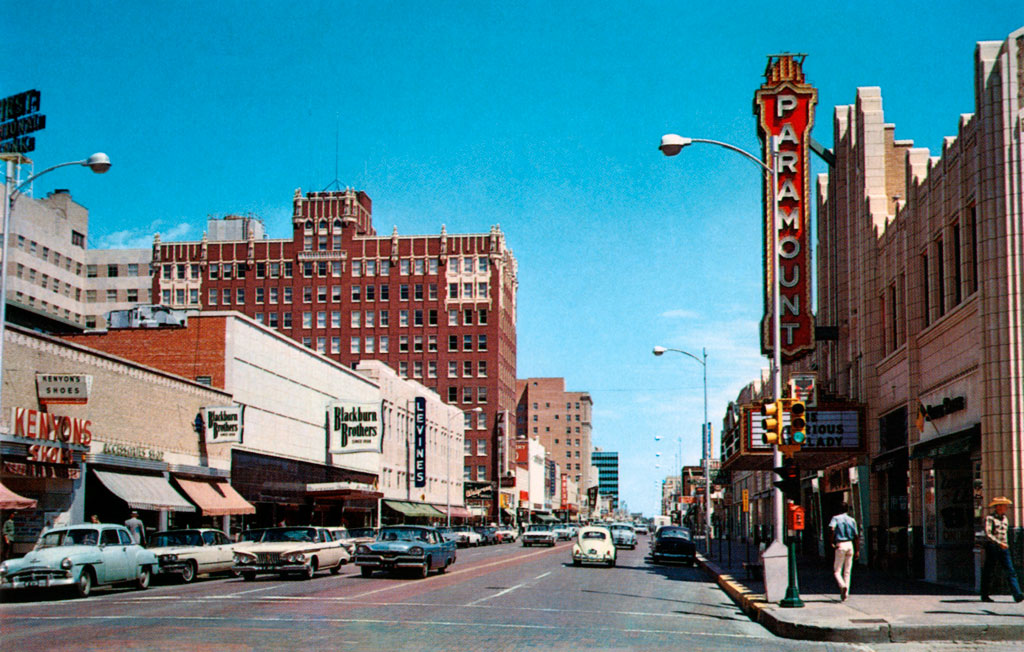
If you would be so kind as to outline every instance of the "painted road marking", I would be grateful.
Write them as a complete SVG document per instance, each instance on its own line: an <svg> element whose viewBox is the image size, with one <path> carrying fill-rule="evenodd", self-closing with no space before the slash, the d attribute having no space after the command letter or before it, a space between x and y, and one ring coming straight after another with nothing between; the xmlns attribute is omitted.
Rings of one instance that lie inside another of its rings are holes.
<svg viewBox="0 0 1024 652"><path fill-rule="evenodd" d="M535 579L540 579L547 576L551 574L551 571L548 571L536 577Z"/></svg>
<svg viewBox="0 0 1024 652"><path fill-rule="evenodd" d="M446 621L344 618L334 617L312 618L301 618L293 615L274 617L256 617L248 618L224 616L131 616L132 621L142 621L223 622L227 623L248 622L264 625L271 622L280 622L291 626L297 622L335 624L382 625L393 627L403 627L419 625L431 627L464 627L476 629L512 629L564 631L570 626L565 624L553 625L504 623L489 623ZM716 638L755 639L763 639L763 636L725 633L711 633L683 630L622 628L604 627L581 623L580 628L590 631L620 632L677 635L690 637L701 636ZM33 615L32 620L124 621L125 615L63 615L59 616Z"/></svg>
<svg viewBox="0 0 1024 652"><path fill-rule="evenodd" d="M472 606L476 605L481 602L497 597L501 596L510 592L523 586L524 585L520 584L503 590L491 595L483 597L467 604L464 606Z"/></svg>

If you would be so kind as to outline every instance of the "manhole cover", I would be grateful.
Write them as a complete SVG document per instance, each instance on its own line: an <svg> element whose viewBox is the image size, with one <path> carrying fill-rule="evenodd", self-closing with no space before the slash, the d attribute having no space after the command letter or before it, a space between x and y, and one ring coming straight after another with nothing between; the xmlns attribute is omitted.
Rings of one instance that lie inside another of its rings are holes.
<svg viewBox="0 0 1024 652"><path fill-rule="evenodd" d="M884 619L880 618L866 618L862 619L850 619L850 623L873 624L882 624L888 622Z"/></svg>

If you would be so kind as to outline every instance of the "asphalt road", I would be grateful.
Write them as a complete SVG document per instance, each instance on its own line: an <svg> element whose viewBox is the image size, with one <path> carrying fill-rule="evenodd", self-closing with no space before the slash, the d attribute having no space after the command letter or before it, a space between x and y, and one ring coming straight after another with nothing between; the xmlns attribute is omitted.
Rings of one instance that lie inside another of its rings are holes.
<svg viewBox="0 0 1024 652"><path fill-rule="evenodd" d="M260 578L251 583L236 579L201 579L190 585L156 583L150 590L99 589L86 600L59 598L46 594L5 596L0 609L0 646L5 651L56 650L436 650L661 650L867 650L867 646L831 645L778 639L750 620L697 568L653 566L646 561L647 538L643 536L636 551L621 550L616 568L572 566L566 541L553 548L524 548L517 543L459 551L457 563L444 575L433 574L422 580L378 574L364 579L349 565L337 576L321 573L309 581Z"/></svg>

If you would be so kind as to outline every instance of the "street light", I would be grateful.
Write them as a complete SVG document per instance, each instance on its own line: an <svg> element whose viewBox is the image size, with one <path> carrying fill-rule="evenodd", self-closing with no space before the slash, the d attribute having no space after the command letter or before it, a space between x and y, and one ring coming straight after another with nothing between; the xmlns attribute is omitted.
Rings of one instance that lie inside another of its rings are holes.
<svg viewBox="0 0 1024 652"><path fill-rule="evenodd" d="M62 163L47 168L36 174L30 176L23 182L15 187L14 170L16 162L20 155L6 157L5 188L5 199L3 209L3 222L2 267L0 267L0 406L2 406L3 376L3 358L6 316L6 273L8 265L8 251L10 224L10 218L15 202L23 190L36 179L56 169L69 166L78 165L89 167L94 173L103 174L111 168L111 161L105 153L97 152L83 160Z"/></svg>
<svg viewBox="0 0 1024 652"><path fill-rule="evenodd" d="M706 349L702 349L702 358L683 350L659 346L655 346L652 353L656 356L660 356L669 351L680 353L693 359L702 366L703 376L703 402L704 414L702 426L702 446L703 450L702 463L705 479L705 536L706 552L710 558L711 550L710 543L711 531L710 462L711 449L710 432L708 425L707 384L707 356ZM682 483L682 471L680 467L680 486ZM685 145L679 145L680 149Z"/></svg>

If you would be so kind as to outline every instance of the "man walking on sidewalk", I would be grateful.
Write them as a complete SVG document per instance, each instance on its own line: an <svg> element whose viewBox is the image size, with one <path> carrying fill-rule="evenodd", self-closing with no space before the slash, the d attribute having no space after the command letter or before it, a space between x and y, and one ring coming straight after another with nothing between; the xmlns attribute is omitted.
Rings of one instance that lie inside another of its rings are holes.
<svg viewBox="0 0 1024 652"><path fill-rule="evenodd" d="M859 538L857 524L855 520L847 514L848 508L847 503L842 503L838 512L828 524L832 531L832 541L835 552L834 565L834 575L840 590L840 599L845 601L849 593L853 560L859 558Z"/></svg>
<svg viewBox="0 0 1024 652"><path fill-rule="evenodd" d="M985 560L982 572L981 583L981 602L992 602L989 591L997 563L1004 568L1015 602L1024 601L1024 597L1015 572L1008 547L1008 519L1006 515L1007 508L1012 502L1008 498L1000 496L993 499L989 506L995 512L986 517L985 526Z"/></svg>

